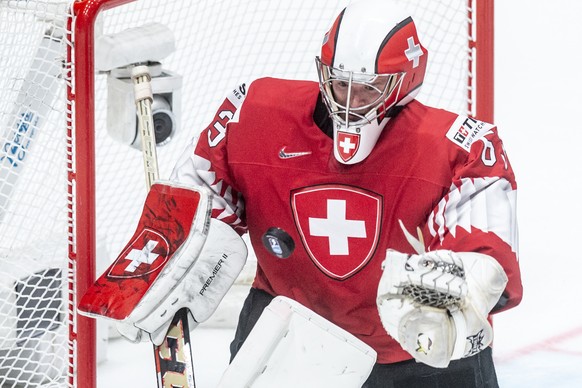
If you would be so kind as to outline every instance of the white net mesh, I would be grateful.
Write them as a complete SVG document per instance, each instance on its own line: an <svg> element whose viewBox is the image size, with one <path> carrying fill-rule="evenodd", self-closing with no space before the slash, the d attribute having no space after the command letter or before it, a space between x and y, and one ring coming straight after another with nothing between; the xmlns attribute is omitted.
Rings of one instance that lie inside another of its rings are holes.
<svg viewBox="0 0 582 388"><path fill-rule="evenodd" d="M66 137L67 97L62 62L66 57L67 44L64 30L72 1L0 0L0 190L0 334L0 387L12 386L18 383L26 386L60 380L66 360L66 311L68 285L60 283L67 277L67 166ZM181 87L172 93L173 109L179 119L179 128L170 141L157 149L161 177L166 178L187 141L210 121L218 104L233 86L263 76L317 80L314 58L318 55L322 37L337 14L349 1L276 0L168 1L140 0L102 12L96 24L96 36L111 35L152 22L164 24L174 35L177 50L161 61L163 70L181 75ZM96 206L97 242L104 247L99 259L110 262L132 235L146 192L141 152L108 136L107 117L114 103L107 91L107 74L95 74ZM468 69L469 65L467 0L399 0L415 14L421 40L429 52L428 76L418 99L428 104L464 113L467 108ZM253 276L253 259L243 276L246 284ZM136 109L130 103L122 109ZM86 136L84 131L75 136Z"/></svg>
<svg viewBox="0 0 582 388"><path fill-rule="evenodd" d="M34 386L38 384L64 380L63 376L67 362L67 286L65 282L67 267L67 217L65 131L65 115L67 103L62 69L66 54L66 32L64 28L69 7L66 2L45 3L6 1L0 3L0 271L0 386Z"/></svg>

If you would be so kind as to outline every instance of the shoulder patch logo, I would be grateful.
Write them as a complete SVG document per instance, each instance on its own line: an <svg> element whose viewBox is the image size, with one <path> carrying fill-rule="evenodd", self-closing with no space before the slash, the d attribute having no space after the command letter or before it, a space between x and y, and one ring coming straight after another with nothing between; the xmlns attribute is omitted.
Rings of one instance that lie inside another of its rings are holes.
<svg viewBox="0 0 582 388"><path fill-rule="evenodd" d="M472 118L464 116L458 116L448 131L446 137L454 143L469 153L472 144L483 136L491 129L495 126L485 122L476 120Z"/></svg>

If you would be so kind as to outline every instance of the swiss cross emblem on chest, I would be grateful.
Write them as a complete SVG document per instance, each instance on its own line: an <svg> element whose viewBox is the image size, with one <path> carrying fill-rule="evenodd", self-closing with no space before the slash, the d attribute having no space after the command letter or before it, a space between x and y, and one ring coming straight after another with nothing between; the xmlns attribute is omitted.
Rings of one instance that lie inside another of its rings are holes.
<svg viewBox="0 0 582 388"><path fill-rule="evenodd" d="M376 249L379 238L382 209L382 197L375 193L359 188L340 185L325 185L294 190L291 195L291 203L294 217L304 246L315 265L329 277L340 280L344 280L361 270L371 259Z"/></svg>
<svg viewBox="0 0 582 388"><path fill-rule="evenodd" d="M360 136L361 135L338 131L337 136L336 146L337 152L343 161L347 162L353 158L359 148L360 144Z"/></svg>
<svg viewBox="0 0 582 388"><path fill-rule="evenodd" d="M116 278L129 278L142 277L153 273L164 265L168 258L169 248L169 244L163 235L151 229L144 229L134 240L130 242L116 260L115 264L110 269L108 276Z"/></svg>

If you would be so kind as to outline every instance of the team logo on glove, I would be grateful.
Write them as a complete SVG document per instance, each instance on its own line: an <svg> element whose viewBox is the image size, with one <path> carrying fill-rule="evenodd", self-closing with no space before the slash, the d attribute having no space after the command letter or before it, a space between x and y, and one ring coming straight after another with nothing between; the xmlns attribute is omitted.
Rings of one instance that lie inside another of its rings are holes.
<svg viewBox="0 0 582 388"><path fill-rule="evenodd" d="M464 356L465 357L469 357L475 355L485 348L483 341L484 341L484 335L483 330L479 330L475 335L469 336L467 338L471 346L469 350Z"/></svg>
<svg viewBox="0 0 582 388"><path fill-rule="evenodd" d="M427 335L423 333L419 333L417 337L417 342L418 348L415 348L416 352L423 353L427 356L430 351L433 343L430 337Z"/></svg>
<svg viewBox="0 0 582 388"><path fill-rule="evenodd" d="M153 273L162 268L168 258L169 246L168 242L163 235L151 229L146 228L131 242L127 246L117 259L114 265L110 268L109 277L118 278L128 278L143 277Z"/></svg>

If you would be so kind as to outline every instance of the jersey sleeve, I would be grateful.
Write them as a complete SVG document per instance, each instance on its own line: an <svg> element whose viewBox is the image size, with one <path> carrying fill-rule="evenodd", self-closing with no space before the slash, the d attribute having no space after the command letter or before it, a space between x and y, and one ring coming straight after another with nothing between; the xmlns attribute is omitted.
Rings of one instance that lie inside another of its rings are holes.
<svg viewBox="0 0 582 388"><path fill-rule="evenodd" d="M229 124L238 121L238 113L246 95L246 84L241 84L229 93L216 112L212 121L201 133L194 137L185 149L175 165L169 179L185 184L199 187L203 186L209 189L213 194L212 217L222 221L230 225L241 235L245 233L247 228L244 219L244 200L241 194L237 189L229 168L227 148L228 140L227 136Z"/></svg>
<svg viewBox="0 0 582 388"><path fill-rule="evenodd" d="M518 232L516 218L517 185L514 174L501 141L497 133L497 128L492 125L469 118L460 117L447 133L447 138L462 150L455 147L454 177L448 191L430 214L427 225L431 238L428 244L428 250L447 249L459 252L470 251L488 254L500 262L508 277L508 284L500 302L494 310L496 312L516 306L520 302L522 295L522 287L518 256Z"/></svg>

